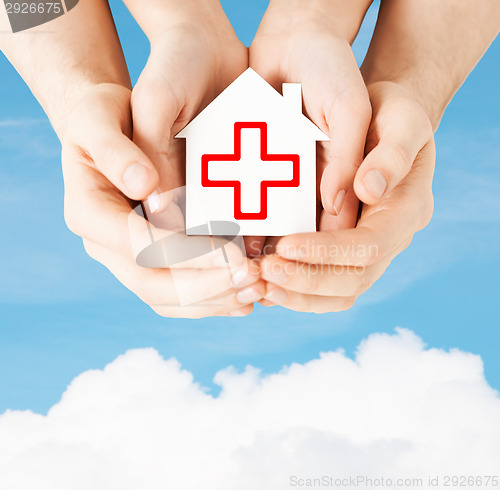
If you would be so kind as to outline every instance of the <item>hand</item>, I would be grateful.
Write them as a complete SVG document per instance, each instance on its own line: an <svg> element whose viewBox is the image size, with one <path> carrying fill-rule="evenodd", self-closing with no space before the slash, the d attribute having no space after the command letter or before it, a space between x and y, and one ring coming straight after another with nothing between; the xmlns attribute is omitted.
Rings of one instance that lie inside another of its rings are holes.
<svg viewBox="0 0 500 490"><path fill-rule="evenodd" d="M221 7L212 2L189 11L179 20L173 20L174 12L165 12L165 19L156 19L157 25L162 25L162 29L155 28L151 39L151 56L133 91L132 98L133 128L133 140L152 161L159 173L160 177L157 191L165 192L185 185L185 141L173 139L179 131L248 67L248 51L237 38ZM156 193L148 200L152 212L159 212L165 209L169 204Z"/></svg>
<svg viewBox="0 0 500 490"><path fill-rule="evenodd" d="M292 235L281 239L276 246L276 253L263 257L260 261L262 276L268 282L266 294L262 304L269 306L277 304L293 310L320 313L345 310L351 307L359 296L373 285L376 280L381 277L392 260L410 244L414 234L428 224L433 211L432 182L435 159L435 149L431 123L422 107L395 83L379 82L368 87L373 110L373 117L367 137L367 155L356 176L355 188L360 199L371 204L363 205L361 215L356 228L330 232L322 231L317 233ZM379 201L371 194L364 182L369 172L374 170L381 173L388 187Z"/></svg>
<svg viewBox="0 0 500 490"><path fill-rule="evenodd" d="M340 32L349 21L342 19L342 29L334 27L339 18L335 15L327 15L329 7L336 2L327 2L318 9L319 2L308 2L298 6L294 3L272 0L250 49L250 65L280 92L282 82L301 82L305 109L308 116L331 138L331 142L321 143L318 152L318 180L322 180L318 194L321 198L322 204L318 202L319 228L325 230L333 230L353 227L356 222L359 203L352 189L355 174L363 159L366 136L371 116L371 108L367 91L345 33ZM343 11L349 10L344 4Z"/></svg>
<svg viewBox="0 0 500 490"><path fill-rule="evenodd" d="M88 254L104 265L127 287L162 316L196 318L217 315L246 315L252 311L254 302L262 298L266 286L258 277L258 271L247 260L238 248L229 244L225 247L231 266L231 275L226 268L213 264L214 254L207 254L195 260L182 269L176 267L175 276L170 268L148 269L136 265L129 233L131 223L135 229L145 225L145 221L132 211L139 203L133 201L145 198L157 185L158 175L152 162L131 140L130 90L119 85L108 84L96 86L77 106L70 115L63 143L62 157L65 186L65 218L70 229L82 238ZM194 304L179 308L178 292L180 288L194 299ZM157 229L150 225L153 234L163 237L173 232ZM176 202L169 205L170 216L175 216ZM198 302L195 298L205 298Z"/></svg>

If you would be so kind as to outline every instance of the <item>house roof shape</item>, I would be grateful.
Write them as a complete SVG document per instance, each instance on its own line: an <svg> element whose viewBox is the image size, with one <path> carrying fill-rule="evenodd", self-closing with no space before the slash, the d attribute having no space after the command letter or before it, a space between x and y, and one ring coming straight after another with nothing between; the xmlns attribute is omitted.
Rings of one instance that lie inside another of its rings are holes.
<svg viewBox="0 0 500 490"><path fill-rule="evenodd" d="M207 122L220 120L224 113L222 109L228 105L237 111L237 106L250 103L254 107L262 106L268 112L271 106L273 111L280 110L281 116L299 126L301 132L314 141L329 141L328 137L309 119L302 112L302 98L301 85L297 83L283 83L283 96L251 68L248 68L203 110L182 130L174 137L179 138L187 138L192 130Z"/></svg>

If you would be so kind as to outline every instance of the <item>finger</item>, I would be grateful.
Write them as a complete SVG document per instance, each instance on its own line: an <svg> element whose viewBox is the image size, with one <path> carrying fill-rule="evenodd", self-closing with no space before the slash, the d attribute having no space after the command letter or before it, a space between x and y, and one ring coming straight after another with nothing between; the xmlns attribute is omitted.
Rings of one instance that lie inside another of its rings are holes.
<svg viewBox="0 0 500 490"><path fill-rule="evenodd" d="M397 186L406 176L409 172L417 155L423 147L432 137L432 126L428 118L420 106L406 97L394 96L390 98L385 98L381 90L371 89L373 109L377 119L373 121L376 126L378 143L365 158L356 175L354 185L355 192L361 201L372 205Z"/></svg>
<svg viewBox="0 0 500 490"><path fill-rule="evenodd" d="M160 174L159 193L185 185L184 141L173 139L177 132L189 122L202 102L209 83L207 76L210 60L200 57L200 52L205 47L190 43L185 43L182 34L173 29L154 45L147 63L132 93L132 110L134 127L133 140L149 157ZM168 205L163 196L155 196L154 205L154 212L161 212Z"/></svg>
<svg viewBox="0 0 500 490"><path fill-rule="evenodd" d="M116 187L127 197L134 200L145 199L158 185L158 174L152 162L131 140L130 91L124 88L120 93L115 87L112 94L107 92L107 86L97 89L92 99L86 103L86 107L76 111L78 116L71 123L67 137L73 145L79 148L82 163L95 167Z"/></svg>
<svg viewBox="0 0 500 490"><path fill-rule="evenodd" d="M155 72L161 68L155 66L154 58L150 58L133 91L132 100L132 110L134 126L133 133L133 139L158 166L168 161L167 157L172 135L172 128L182 109L183 103L180 98L180 94L174 93L171 85Z"/></svg>
<svg viewBox="0 0 500 490"><path fill-rule="evenodd" d="M218 237L200 236L186 236L183 226L172 230L159 228L143 218L148 216L138 204L134 210L128 200L96 169L88 166L81 162L81 155L77 148L65 144L62 158L65 183L65 217L68 227L78 236L105 246L114 252L139 261L145 267L169 267L181 263L184 268L207 268L218 267L234 269L246 264L243 246L239 246L237 241L229 241ZM180 210L172 203L163 213L154 216L161 224L177 223Z"/></svg>
<svg viewBox="0 0 500 490"><path fill-rule="evenodd" d="M228 312L227 310L230 306L220 311L219 311L209 306L199 304L188 307L152 307L153 311L159 315L166 318L175 318L190 319L194 320L218 316L237 317L244 317L250 315L254 309L254 305L252 304Z"/></svg>
<svg viewBox="0 0 500 490"><path fill-rule="evenodd" d="M318 53L308 55L304 53L303 60L297 69L301 76L298 80L303 80L304 103L307 113L316 124L327 133L330 139L326 159L319 154L321 165L318 170L321 177L320 192L323 207L328 214L337 215L341 213L346 195L352 186L356 172L363 159L366 137L371 118L371 106L367 90L352 52L349 46L338 46L337 41L318 45ZM327 52L337 53L338 63L333 64L324 59ZM342 66L341 72L336 70L336 66Z"/></svg>
<svg viewBox="0 0 500 490"><path fill-rule="evenodd" d="M318 173L321 178L321 196L323 207L328 214L340 214L346 194L351 187L357 170L363 159L367 131L371 120L371 106L366 87L349 44L321 33L309 33L305 32L296 34L294 44L290 46L291 54L279 63L272 63L273 56L259 56L260 44L258 40L251 50L251 64L266 80L279 90L283 81L301 82L306 113L314 123L330 137L329 149L326 160L329 164L325 167L321 152L324 146L320 146L318 156Z"/></svg>
<svg viewBox="0 0 500 490"><path fill-rule="evenodd" d="M139 266L150 268L199 268L224 267L231 271L240 269L248 264L246 257L246 252L242 237L235 237L228 239L221 237L208 235L208 228L206 231L207 235L200 235L188 236L183 226L177 231L156 228L148 221L143 220L138 221L134 211L129 217L129 233L133 251L133 256ZM153 216L160 218L176 206L172 204L162 214Z"/></svg>
<svg viewBox="0 0 500 490"><path fill-rule="evenodd" d="M340 212L338 215L331 215L323 210L320 215L319 230L322 231L335 231L337 230L354 228L357 222L359 207L359 200L352 189L347 192L344 203Z"/></svg>
<svg viewBox="0 0 500 490"><path fill-rule="evenodd" d="M92 242L84 241L85 249L90 256L101 263L121 282L148 305L156 307L175 308L180 306L197 304L212 305L215 311L220 312L223 305L227 306L226 313L259 300L264 294L263 282L259 277L258 269L250 265L246 270L246 277L235 286L234 276L224 269L207 269L203 270L189 269L147 269L139 267L129 259ZM226 298L222 303L220 298L232 293L231 301Z"/></svg>
<svg viewBox="0 0 500 490"><path fill-rule="evenodd" d="M91 240L130 256L132 252L128 231L128 222L129 216L133 211L130 204L121 192L117 190L101 172L92 167L88 167L82 160L82 155L73 145L63 146L62 157L62 163L65 187L64 211L66 224L71 231L82 238Z"/></svg>
<svg viewBox="0 0 500 490"><path fill-rule="evenodd" d="M356 228L331 232L320 232L312 234L300 234L283 237L277 245L277 253L286 259L322 264L338 264L358 267L371 265L390 254L414 233L427 225L432 214L432 176L434 168L435 148L432 139L422 150L417 157L411 171L400 186L387 195L379 206L368 207L363 213Z"/></svg>
<svg viewBox="0 0 500 490"><path fill-rule="evenodd" d="M341 230L333 232L318 232L314 234L301 234L284 237L277 247L277 252L282 258L313 264L324 264L350 266L359 268L372 265L391 253L409 234L411 228L403 223L404 233L400 228L401 223L387 220L379 214L374 216L366 226L359 226L355 229Z"/></svg>
<svg viewBox="0 0 500 490"><path fill-rule="evenodd" d="M259 305L260 304L265 307L270 307L277 306L276 303L271 302L273 301L268 300L265 298L263 298L263 299L259 301Z"/></svg>
<svg viewBox="0 0 500 490"><path fill-rule="evenodd" d="M168 202L165 198L166 191L185 185L181 169L170 163L169 155L172 135L172 128L181 110L179 98L172 93L168 86L158 78L148 75L148 68L146 68L133 92L132 103L133 122L134 122L133 140L145 153L152 161L160 176L160 180L157 191L149 202L151 212L160 212L166 209ZM182 142L177 142L177 147ZM172 162L177 161L173 157Z"/></svg>
<svg viewBox="0 0 500 490"><path fill-rule="evenodd" d="M387 258L369 267L357 267L337 265L313 264L285 260L276 255L265 256L260 262L261 277L265 280L287 290L310 295L348 297L356 297L367 291L383 273L390 263L390 259Z"/></svg>
<svg viewBox="0 0 500 490"><path fill-rule="evenodd" d="M159 316L174 318L184 318L197 319L215 316L230 316L237 317L246 316L253 311L253 303L259 301L265 293L266 287L264 281L259 282L250 287L243 293L252 298L252 300L249 304L243 305L241 297L241 293L231 293L187 306L165 305L153 305L152 308Z"/></svg>
<svg viewBox="0 0 500 490"><path fill-rule="evenodd" d="M394 258L410 245L412 238L410 237L389 256L374 266L354 272L360 281L353 280L352 276L352 270L348 272L351 276L346 275L346 267L340 274L332 276L331 269L327 271L326 275L316 276L321 281L311 283L307 280L294 291L294 285L298 284L295 280L298 276L294 276L293 281L281 285L268 281L265 297L259 303L267 307L280 305L295 311L321 313L343 311L351 308L358 297L371 287L385 272ZM329 287L328 281L334 279L333 287ZM351 294L346 294L349 289Z"/></svg>
<svg viewBox="0 0 500 490"><path fill-rule="evenodd" d="M258 257L263 253L264 247L266 243L267 237L263 236L244 236L244 242L247 255L250 258Z"/></svg>
<svg viewBox="0 0 500 490"><path fill-rule="evenodd" d="M366 137L371 118L371 108L364 83L362 87L353 88L345 95L339 96L325 114L330 131L330 162L324 170L321 180L321 196L323 207L328 214L339 215L343 208L347 192L351 189L357 171L363 159Z"/></svg>
<svg viewBox="0 0 500 490"><path fill-rule="evenodd" d="M343 204L337 215L332 215L324 210L321 200L321 179L317 180L317 191L318 203L317 201L318 230L325 231L332 231L341 229L354 228L357 222L359 207L359 201L352 187L345 193ZM317 145L317 171L319 176L322 175L328 163L327 153L324 142Z"/></svg>
<svg viewBox="0 0 500 490"><path fill-rule="evenodd" d="M297 293L292 291L287 291L274 285L268 285L264 300L260 302L265 306L278 305L294 311L321 314L331 312L338 312L350 309L354 304L356 298L348 297L336 297L320 296Z"/></svg>
<svg viewBox="0 0 500 490"><path fill-rule="evenodd" d="M253 305L248 305L246 306L230 312L229 311L228 316L235 317L243 317L247 316L252 313L254 309L254 305L252 304Z"/></svg>

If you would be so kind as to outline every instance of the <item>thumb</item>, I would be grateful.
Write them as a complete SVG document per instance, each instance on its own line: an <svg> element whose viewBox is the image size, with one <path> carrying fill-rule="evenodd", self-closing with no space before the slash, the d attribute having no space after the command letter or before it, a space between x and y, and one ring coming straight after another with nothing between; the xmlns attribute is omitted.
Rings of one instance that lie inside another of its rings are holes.
<svg viewBox="0 0 500 490"><path fill-rule="evenodd" d="M200 90L193 86L189 88L190 97L188 101L186 96L187 84L193 84L193 80L183 80L190 69L177 50L173 50L170 45L165 46L161 44L152 48L151 54L146 66L133 90L132 96L133 140L149 158L158 172L160 178L157 199L156 213L164 211L169 203L165 200L166 192L185 185L184 181L183 154L183 142L172 140L178 130L191 119L200 98Z"/></svg>
<svg viewBox="0 0 500 490"><path fill-rule="evenodd" d="M80 150L85 158L94 164L99 171L116 187L127 197L133 200L141 200L150 195L158 185L158 174L152 162L131 140L125 133L130 132L131 125L130 102L130 91L123 87L100 87L82 110L77 111L73 120L68 136Z"/></svg>
<svg viewBox="0 0 500 490"><path fill-rule="evenodd" d="M329 112L327 120L330 131L330 154L329 163L324 170L321 181L321 197L323 207L328 214L335 215L340 215L345 201L345 197L352 187L356 173L363 159L366 137L371 117L371 108L366 90L363 84L358 90L353 90L353 96L347 100L343 98L339 99Z"/></svg>
<svg viewBox="0 0 500 490"><path fill-rule="evenodd" d="M382 100L373 100L374 116L372 126L369 133L378 134L378 143L368 154L361 165L355 177L354 186L356 194L360 200L367 204L375 204L400 183L410 171L417 156L420 151L432 137L432 125L423 110L416 103L409 99L400 97L393 97Z"/></svg>
<svg viewBox="0 0 500 490"><path fill-rule="evenodd" d="M133 130L133 140L148 156L159 172L168 162L168 154L172 136L175 136L172 129L182 109L182 105L177 94L174 94L164 76L159 77L149 61L137 84L133 89L132 100Z"/></svg>

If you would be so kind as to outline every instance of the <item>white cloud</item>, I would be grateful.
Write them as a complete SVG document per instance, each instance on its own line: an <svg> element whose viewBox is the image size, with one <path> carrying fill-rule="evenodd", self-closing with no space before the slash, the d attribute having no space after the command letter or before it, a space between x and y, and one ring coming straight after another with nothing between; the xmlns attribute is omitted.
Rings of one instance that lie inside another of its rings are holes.
<svg viewBox="0 0 500 490"><path fill-rule="evenodd" d="M294 364L276 374L265 376L251 366L242 374L229 369L219 372L215 379L222 389L219 397L213 397L193 381L192 375L182 369L176 360L163 360L154 349L133 350L118 358L101 371L86 371L73 381L59 402L44 416L28 412L7 412L0 417L0 490L159 489L290 489L290 475L306 478L345 475L426 478L428 474L498 474L500 470L500 398L484 379L481 358L456 350L449 352L425 348L421 340L409 331L399 328L396 335L374 334L361 344L353 361L342 352L330 352L304 365Z"/></svg>

